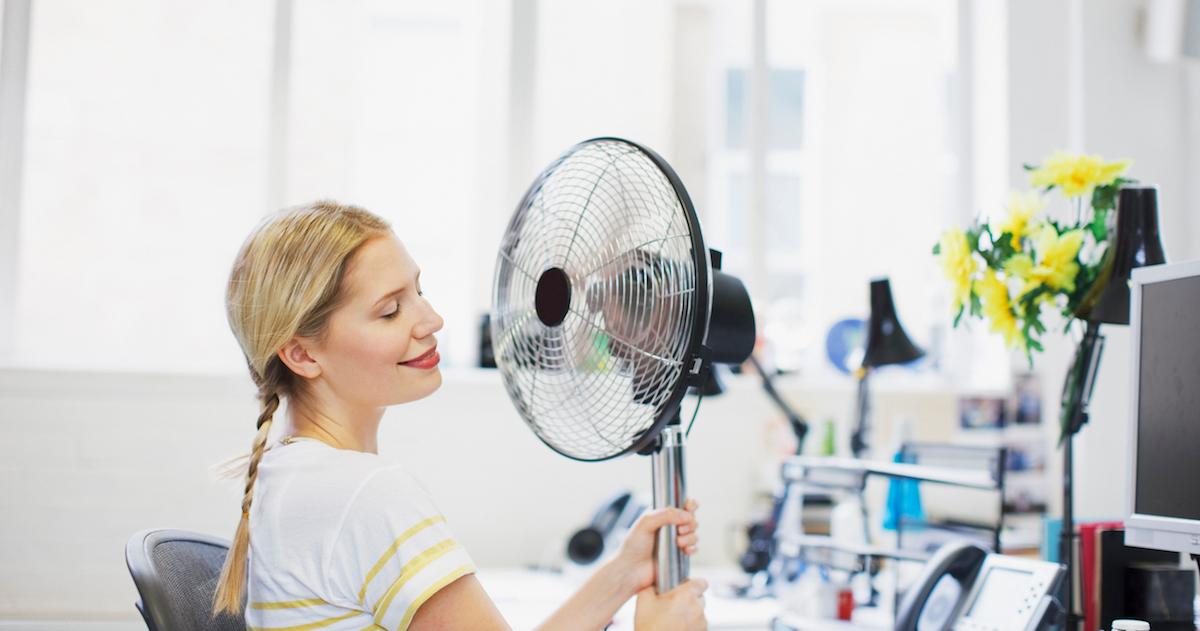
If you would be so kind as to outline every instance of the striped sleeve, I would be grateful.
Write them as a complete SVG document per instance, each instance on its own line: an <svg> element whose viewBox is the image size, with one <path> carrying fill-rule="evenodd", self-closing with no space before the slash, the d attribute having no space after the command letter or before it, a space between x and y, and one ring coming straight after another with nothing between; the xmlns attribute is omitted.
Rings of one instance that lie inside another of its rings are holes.
<svg viewBox="0 0 1200 631"><path fill-rule="evenodd" d="M379 470L366 482L349 507L341 527L332 545L327 574L331 590L341 598L355 603L359 609L371 613L375 626L390 631L406 630L418 608L438 590L465 575L476 571L472 560L452 534L446 521L422 486L401 468Z"/></svg>

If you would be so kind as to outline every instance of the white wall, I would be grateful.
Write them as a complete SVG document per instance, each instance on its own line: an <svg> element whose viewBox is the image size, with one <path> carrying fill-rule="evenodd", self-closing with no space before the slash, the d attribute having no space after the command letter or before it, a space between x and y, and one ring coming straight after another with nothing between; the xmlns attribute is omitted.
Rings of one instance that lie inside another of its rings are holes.
<svg viewBox="0 0 1200 631"><path fill-rule="evenodd" d="M241 376L177 376L0 370L0 595L0 618L132 616L136 595L123 561L124 544L137 529L174 526L230 538L238 516L240 482L211 480L207 467L249 447L257 410L249 380ZM449 372L442 390L426 400L389 410L381 428L380 452L400 458L427 484L458 535L481 567L527 565L560 555L567 536L587 521L598 502L622 487L649 492L650 460L636 456L603 463L581 463L562 458L541 444L518 418L495 372ZM702 542L698 565L729 565L735 561L734 530L746 520L764 469L769 470L767 428L777 415L754 381L734 379L729 394L705 401L686 453L689 494L701 501ZM886 385L876 398L879 445L887 446L888 420L900 414L927 421L918 427L918 439L937 437L954 424L954 399L941 393L888 393ZM851 388L812 393L789 381L783 390L810 418L845 417L853 400Z"/></svg>

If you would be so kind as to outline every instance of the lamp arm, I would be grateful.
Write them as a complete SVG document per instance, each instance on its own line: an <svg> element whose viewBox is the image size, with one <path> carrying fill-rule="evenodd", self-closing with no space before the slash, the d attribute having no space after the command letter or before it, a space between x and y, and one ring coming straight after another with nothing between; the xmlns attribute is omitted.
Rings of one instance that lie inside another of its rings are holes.
<svg viewBox="0 0 1200 631"><path fill-rule="evenodd" d="M785 415L797 439L796 453L801 454L805 438L808 432L809 426L804 417L787 403L778 392L771 377L756 356L751 354L750 361L761 378L763 389L768 396Z"/></svg>
<svg viewBox="0 0 1200 631"><path fill-rule="evenodd" d="M1062 438L1075 434L1088 422L1088 408L1093 391L1105 340L1099 333L1100 323L1087 321L1084 335L1077 348L1071 369L1065 381L1062 399Z"/></svg>
<svg viewBox="0 0 1200 631"><path fill-rule="evenodd" d="M855 403L855 428L851 436L851 452L855 458L862 458L868 447L868 436L870 431L869 422L870 407L869 386L870 367L862 366L857 372L857 393Z"/></svg>

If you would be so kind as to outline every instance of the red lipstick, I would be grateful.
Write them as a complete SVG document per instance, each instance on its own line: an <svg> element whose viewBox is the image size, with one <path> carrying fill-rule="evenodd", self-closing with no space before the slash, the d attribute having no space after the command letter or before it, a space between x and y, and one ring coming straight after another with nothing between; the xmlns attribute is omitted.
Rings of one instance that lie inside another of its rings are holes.
<svg viewBox="0 0 1200 631"><path fill-rule="evenodd" d="M399 365L421 369L431 369L437 366L440 362L440 357L435 346L425 353L411 360L399 363Z"/></svg>

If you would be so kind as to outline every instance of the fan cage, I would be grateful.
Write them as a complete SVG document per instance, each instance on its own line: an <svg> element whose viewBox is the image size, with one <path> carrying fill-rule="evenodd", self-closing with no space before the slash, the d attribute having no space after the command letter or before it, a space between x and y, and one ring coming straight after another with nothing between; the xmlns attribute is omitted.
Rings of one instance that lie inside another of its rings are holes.
<svg viewBox="0 0 1200 631"><path fill-rule="evenodd" d="M572 147L544 170L519 203L499 249L493 295L492 337L496 361L509 396L524 421L542 442L564 456L585 461L604 460L646 448L676 411L696 368L707 326L711 301L710 263L694 207L677 175L661 157L643 146L618 138L595 138ZM562 270L570 280L570 295L562 322L549 327L539 315L534 300L539 281L550 270Z"/></svg>

